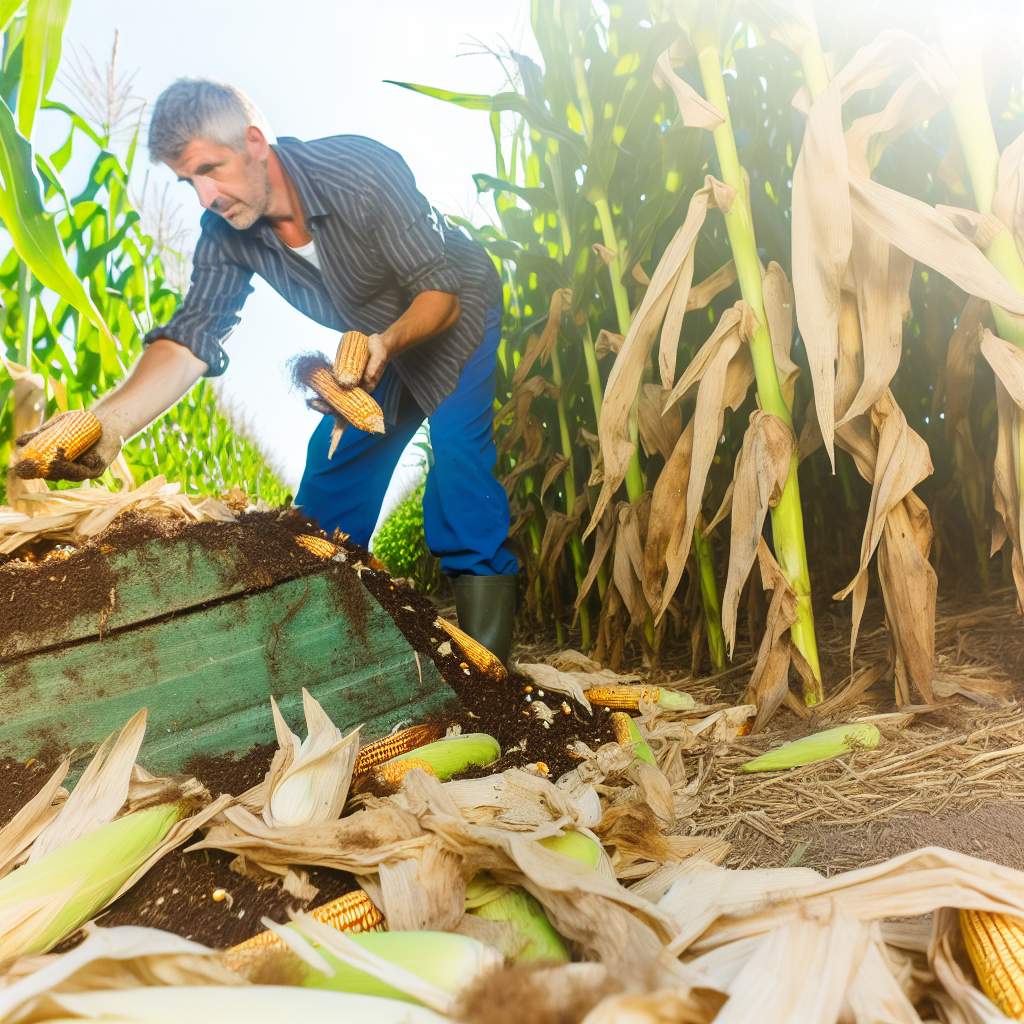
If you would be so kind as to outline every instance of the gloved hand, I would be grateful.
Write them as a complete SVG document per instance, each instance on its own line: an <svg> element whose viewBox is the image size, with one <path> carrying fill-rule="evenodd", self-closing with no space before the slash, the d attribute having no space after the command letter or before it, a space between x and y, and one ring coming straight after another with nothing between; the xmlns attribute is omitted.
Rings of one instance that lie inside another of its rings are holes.
<svg viewBox="0 0 1024 1024"><path fill-rule="evenodd" d="M20 461L24 458L26 447L43 432L76 414L69 412L59 413L43 424L39 429L23 434L16 439L16 458L15 472L26 478L40 477L51 480L80 481L99 477L117 457L128 433L131 429L129 417L115 409L109 411L99 405L91 411L99 422L101 430L99 439L84 452L72 461L62 458L54 458L41 474L30 463Z"/></svg>

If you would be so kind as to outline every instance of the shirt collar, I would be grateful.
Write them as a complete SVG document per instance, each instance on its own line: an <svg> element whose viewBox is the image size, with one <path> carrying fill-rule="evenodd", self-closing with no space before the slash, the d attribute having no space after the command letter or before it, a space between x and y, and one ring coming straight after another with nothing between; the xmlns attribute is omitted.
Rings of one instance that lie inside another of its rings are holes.
<svg viewBox="0 0 1024 1024"><path fill-rule="evenodd" d="M281 137L272 147L295 186L301 202L304 214L308 218L328 215L328 211L319 185L304 164L304 152L306 144L294 137Z"/></svg>

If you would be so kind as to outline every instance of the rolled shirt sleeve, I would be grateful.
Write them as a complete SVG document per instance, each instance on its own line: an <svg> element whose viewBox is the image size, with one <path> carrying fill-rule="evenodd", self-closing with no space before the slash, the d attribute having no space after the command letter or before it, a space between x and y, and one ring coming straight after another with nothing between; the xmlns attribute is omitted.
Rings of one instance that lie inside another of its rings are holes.
<svg viewBox="0 0 1024 1024"><path fill-rule="evenodd" d="M206 376L218 376L226 370L229 360L222 345L240 322L238 314L252 290L250 283L253 271L230 260L212 231L205 226L195 249L190 286L181 304L166 325L154 328L144 337L144 345L165 337L186 347L207 364Z"/></svg>
<svg viewBox="0 0 1024 1024"><path fill-rule="evenodd" d="M456 269L448 260L444 230L440 217L416 187L414 176L402 157L393 150L380 146L380 157L366 164L367 176L362 184L368 228L375 240L383 258L393 271L398 284L409 299L424 291L439 291L458 295L460 280Z"/></svg>

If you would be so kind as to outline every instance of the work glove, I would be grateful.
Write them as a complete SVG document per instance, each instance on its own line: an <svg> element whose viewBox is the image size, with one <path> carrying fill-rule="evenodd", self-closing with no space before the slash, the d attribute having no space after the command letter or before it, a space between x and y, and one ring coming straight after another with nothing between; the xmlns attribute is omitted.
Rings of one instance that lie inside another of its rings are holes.
<svg viewBox="0 0 1024 1024"><path fill-rule="evenodd" d="M36 456L40 441L47 441L41 435L52 430L59 431L63 428L69 432L67 441L57 434L57 445L66 452L74 442L71 437L81 429L78 425L83 418L82 411L64 412L52 417L36 430L23 434L16 439L16 454L15 473L24 479L39 478L54 480L80 481L99 477L117 457L123 445L126 432L130 429L128 418L115 410L108 411L99 406L91 414L99 424L100 436L72 459L55 454L41 458ZM46 451L53 451L51 443L43 446Z"/></svg>

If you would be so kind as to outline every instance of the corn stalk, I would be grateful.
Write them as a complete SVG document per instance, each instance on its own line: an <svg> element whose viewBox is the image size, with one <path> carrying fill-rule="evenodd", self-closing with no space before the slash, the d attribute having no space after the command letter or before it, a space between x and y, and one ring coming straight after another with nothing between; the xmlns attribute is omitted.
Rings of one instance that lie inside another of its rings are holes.
<svg viewBox="0 0 1024 1024"><path fill-rule="evenodd" d="M760 407L793 429L792 415L782 393L767 324L761 278L761 271L746 179L740 163L729 113L718 32L701 25L694 39L705 96L722 114L723 122L712 132L723 182L735 191L734 198L724 217L743 299L751 308L757 320L750 346ZM798 477L798 457L795 451L791 458L789 474L777 504L771 509L772 532L775 553L786 579L796 597L796 619L791 628L791 638L813 674L813 682L804 683L804 699L809 706L821 702L823 695L816 637Z"/></svg>

